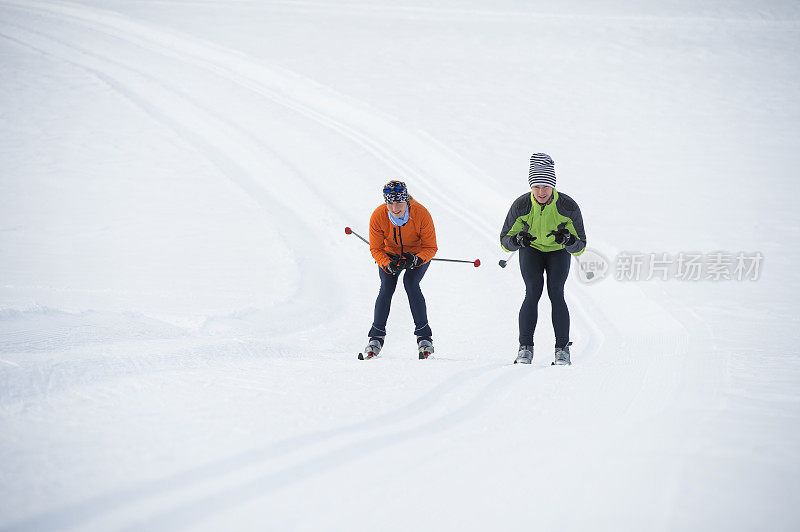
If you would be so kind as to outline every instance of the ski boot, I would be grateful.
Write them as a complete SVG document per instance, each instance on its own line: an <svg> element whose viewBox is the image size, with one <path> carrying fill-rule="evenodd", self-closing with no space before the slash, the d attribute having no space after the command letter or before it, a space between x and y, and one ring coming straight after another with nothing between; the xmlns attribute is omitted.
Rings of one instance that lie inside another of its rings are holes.
<svg viewBox="0 0 800 532"><path fill-rule="evenodd" d="M520 345L517 357L514 362L515 365L519 363L524 364L531 364L533 356L533 345L527 346Z"/></svg>
<svg viewBox="0 0 800 532"><path fill-rule="evenodd" d="M434 350L431 340L426 338L418 337L418 343L419 359L427 359L433 354Z"/></svg>
<svg viewBox="0 0 800 532"><path fill-rule="evenodd" d="M569 346L573 344L570 341L567 345L562 348L555 348L555 359L552 365L571 365L570 357L570 353Z"/></svg>
<svg viewBox="0 0 800 532"><path fill-rule="evenodd" d="M363 353L359 353L358 358L360 360L364 360L376 357L378 356L382 348L383 343L383 339L378 337L372 337L365 348Z"/></svg>

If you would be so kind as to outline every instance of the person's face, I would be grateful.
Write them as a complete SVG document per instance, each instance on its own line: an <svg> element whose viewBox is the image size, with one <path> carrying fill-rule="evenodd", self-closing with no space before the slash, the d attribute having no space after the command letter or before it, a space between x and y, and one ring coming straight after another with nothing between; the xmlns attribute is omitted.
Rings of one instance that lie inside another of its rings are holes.
<svg viewBox="0 0 800 532"><path fill-rule="evenodd" d="M403 217L405 213L408 206L406 202L393 202L387 204L390 211L394 217L399 218Z"/></svg>
<svg viewBox="0 0 800 532"><path fill-rule="evenodd" d="M544 185L533 185L532 189L534 196L537 202L541 204L547 203L551 196L552 195L553 187L548 186Z"/></svg>

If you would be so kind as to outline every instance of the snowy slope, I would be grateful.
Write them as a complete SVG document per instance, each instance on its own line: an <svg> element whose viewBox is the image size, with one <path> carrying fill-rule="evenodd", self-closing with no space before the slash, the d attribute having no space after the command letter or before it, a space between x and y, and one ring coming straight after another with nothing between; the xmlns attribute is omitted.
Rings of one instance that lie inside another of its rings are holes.
<svg viewBox="0 0 800 532"><path fill-rule="evenodd" d="M670 2L652 6L623 2L439 2L173 1L165 2L0 0L0 176L4 192L0 197L0 530L83 529L471 529L796 529L800 521L793 489L800 476L797 328L796 217L800 83L800 8L792 2ZM497 235L510 202L525 190L530 152L547 151L556 161L560 188L580 202L591 247L612 259L619 253L762 252L765 261L758 281L634 281L568 282L574 366L553 369L549 303L542 298L533 367L515 367L516 318L524 292L515 258L502 270ZM364 234L384 181L401 176L435 218L441 258L482 259L483 267L436 262L423 283L437 350L435 360L415 361L411 318L401 289L395 296L386 349L378 361L355 361L369 327L379 278L366 246L342 230L346 225Z"/></svg>

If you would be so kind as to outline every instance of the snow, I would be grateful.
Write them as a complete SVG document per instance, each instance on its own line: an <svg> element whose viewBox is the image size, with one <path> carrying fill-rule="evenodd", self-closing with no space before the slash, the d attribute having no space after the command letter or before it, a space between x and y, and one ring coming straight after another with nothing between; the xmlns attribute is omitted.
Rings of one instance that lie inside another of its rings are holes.
<svg viewBox="0 0 800 532"><path fill-rule="evenodd" d="M413 1L386 2L262 1L0 0L0 448L0 530L81 529L337 529L796 530L800 523L795 487L800 477L800 414L796 251L800 230L794 211L800 161L800 5L794 2L629 2ZM636 281L567 281L574 365L553 368L548 298L542 297L533 366L514 366L517 314L524 290L515 257L504 270L497 236L511 201L526 190L528 156L541 150L554 156L560 188L580 203L591 248L611 259L625 253L763 253L758 280ZM386 346L379 360L356 361L370 325L379 276L365 244L343 232L345 225L364 235L383 183L400 176L434 216L441 258L481 259L482 265L434 263L423 282L437 353L430 361L416 361L412 318L401 289L395 296Z"/></svg>

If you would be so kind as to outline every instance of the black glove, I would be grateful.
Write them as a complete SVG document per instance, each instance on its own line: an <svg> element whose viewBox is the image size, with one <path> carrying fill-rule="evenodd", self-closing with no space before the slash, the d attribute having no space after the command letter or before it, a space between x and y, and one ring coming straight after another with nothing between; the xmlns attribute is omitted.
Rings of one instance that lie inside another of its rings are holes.
<svg viewBox="0 0 800 532"><path fill-rule="evenodd" d="M536 238L527 232L523 231L524 232L517 233L513 238L513 242L517 245L521 247L527 247L531 245Z"/></svg>
<svg viewBox="0 0 800 532"><path fill-rule="evenodd" d="M390 256L391 259L389 264L386 268L387 272L393 275L398 274L402 269L406 268L407 258L403 256L391 255Z"/></svg>
<svg viewBox="0 0 800 532"><path fill-rule="evenodd" d="M422 265L423 261L419 257L414 254L409 252L405 252L402 256L406 259L406 263L405 267L409 269L415 269Z"/></svg>
<svg viewBox="0 0 800 532"><path fill-rule="evenodd" d="M553 235L556 244L567 246L571 245L576 241L576 237L562 224L560 224L558 229L549 233L548 236Z"/></svg>

